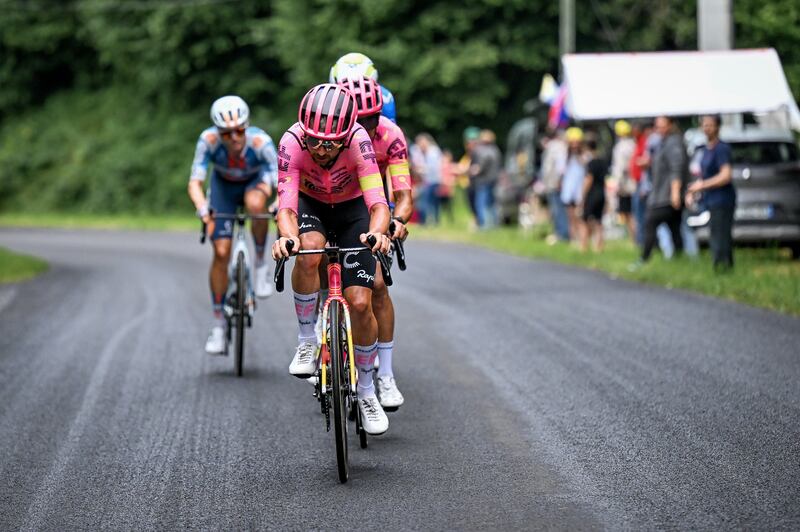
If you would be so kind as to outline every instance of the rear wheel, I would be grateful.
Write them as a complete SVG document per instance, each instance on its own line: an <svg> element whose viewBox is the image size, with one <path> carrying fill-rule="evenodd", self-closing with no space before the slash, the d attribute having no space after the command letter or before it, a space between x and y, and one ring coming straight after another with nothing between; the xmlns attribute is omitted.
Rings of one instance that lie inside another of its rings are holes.
<svg viewBox="0 0 800 532"><path fill-rule="evenodd" d="M347 398L349 394L348 380L345 374L343 360L344 352L341 325L343 323L341 305L339 301L332 301L329 306L329 318L330 332L329 336L330 348L331 382L334 429L337 464L339 480L343 483L348 480L349 472L347 437Z"/></svg>
<svg viewBox="0 0 800 532"><path fill-rule="evenodd" d="M244 253L240 252L237 257L236 268L237 287L236 294L236 303L234 325L236 330L234 360L235 372L238 377L242 377L243 369L244 343L245 313L246 287L246 270Z"/></svg>

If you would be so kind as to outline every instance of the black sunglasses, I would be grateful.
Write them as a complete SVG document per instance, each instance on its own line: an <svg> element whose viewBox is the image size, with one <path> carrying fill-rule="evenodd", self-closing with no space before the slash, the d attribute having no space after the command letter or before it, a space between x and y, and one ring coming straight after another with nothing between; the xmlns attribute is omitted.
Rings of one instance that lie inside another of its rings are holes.
<svg viewBox="0 0 800 532"><path fill-rule="evenodd" d="M235 134L240 137L245 136L246 132L246 127L239 127L241 128L225 129L218 129L220 135L224 138L230 138Z"/></svg>
<svg viewBox="0 0 800 532"><path fill-rule="evenodd" d="M336 149L340 149L343 145L343 141L335 141L325 140L313 137L307 136L305 138L306 145L311 149L316 149L321 146L327 151L331 151Z"/></svg>

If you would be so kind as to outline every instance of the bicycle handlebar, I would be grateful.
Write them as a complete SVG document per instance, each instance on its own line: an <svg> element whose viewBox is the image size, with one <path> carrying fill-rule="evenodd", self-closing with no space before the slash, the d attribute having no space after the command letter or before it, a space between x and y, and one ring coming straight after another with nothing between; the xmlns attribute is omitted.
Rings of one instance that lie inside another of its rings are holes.
<svg viewBox="0 0 800 532"><path fill-rule="evenodd" d="M224 220L228 219L235 220L243 224L248 218L254 220L265 220L274 219L275 217L273 213L259 214L238 213L234 214L214 214L213 211L209 213L212 219L219 219ZM207 235L207 224L201 221L201 230L200 243L204 245Z"/></svg>
<svg viewBox="0 0 800 532"><path fill-rule="evenodd" d="M372 247L339 248L337 247L325 247L327 248L312 250L301 250L296 253L298 255L322 254L331 252L342 253L354 253L366 251L371 251ZM289 257L281 257L276 262L274 278L275 287L278 292L283 292L284 288L284 275L285 265ZM387 257L382 252L376 252L375 254L380 264L381 269L386 286L392 286L393 282L391 275ZM289 239L286 244L287 250L291 254L295 242ZM377 243L374 236L368 235L367 240L369 245L373 246Z"/></svg>

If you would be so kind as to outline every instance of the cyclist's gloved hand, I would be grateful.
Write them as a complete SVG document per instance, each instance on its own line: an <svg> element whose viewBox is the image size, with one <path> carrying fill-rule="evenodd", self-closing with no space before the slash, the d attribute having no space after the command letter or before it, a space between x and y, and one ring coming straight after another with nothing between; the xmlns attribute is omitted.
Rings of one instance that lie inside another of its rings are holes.
<svg viewBox="0 0 800 532"><path fill-rule="evenodd" d="M201 207L197 209L196 214L198 218L202 220L203 223L208 224L211 220L211 214L209 208L208 203L204 203Z"/></svg>
<svg viewBox="0 0 800 532"><path fill-rule="evenodd" d="M288 241L293 241L294 245L292 249L292 254L296 253L301 248L299 244L300 240L298 236L294 235L287 237L279 237L274 243L272 247L272 255L274 260L278 260L282 257L289 257L290 254L286 246Z"/></svg>
<svg viewBox="0 0 800 532"><path fill-rule="evenodd" d="M408 231L406 225L401 221L397 218L393 218L391 227L389 228L394 230L391 232L390 237L392 240L396 239L405 240L408 235Z"/></svg>
<svg viewBox="0 0 800 532"><path fill-rule="evenodd" d="M363 244L369 246L367 239L368 236L371 235L376 238L376 242L372 249L373 252L380 252L386 254L388 254L390 247L390 241L388 237L384 234L376 232L371 232L369 233L364 233L360 235L360 239Z"/></svg>

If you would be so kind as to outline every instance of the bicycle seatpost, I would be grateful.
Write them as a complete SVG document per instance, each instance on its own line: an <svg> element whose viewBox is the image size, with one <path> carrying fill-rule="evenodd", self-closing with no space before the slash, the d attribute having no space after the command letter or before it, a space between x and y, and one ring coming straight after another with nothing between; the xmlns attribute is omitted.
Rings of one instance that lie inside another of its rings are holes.
<svg viewBox="0 0 800 532"><path fill-rule="evenodd" d="M276 267L274 277L274 281L277 292L283 292L284 288L284 273L286 261L288 260L288 257L280 257L276 262ZM294 246L294 242L292 240L288 240L286 244L287 251L288 250L290 254Z"/></svg>

